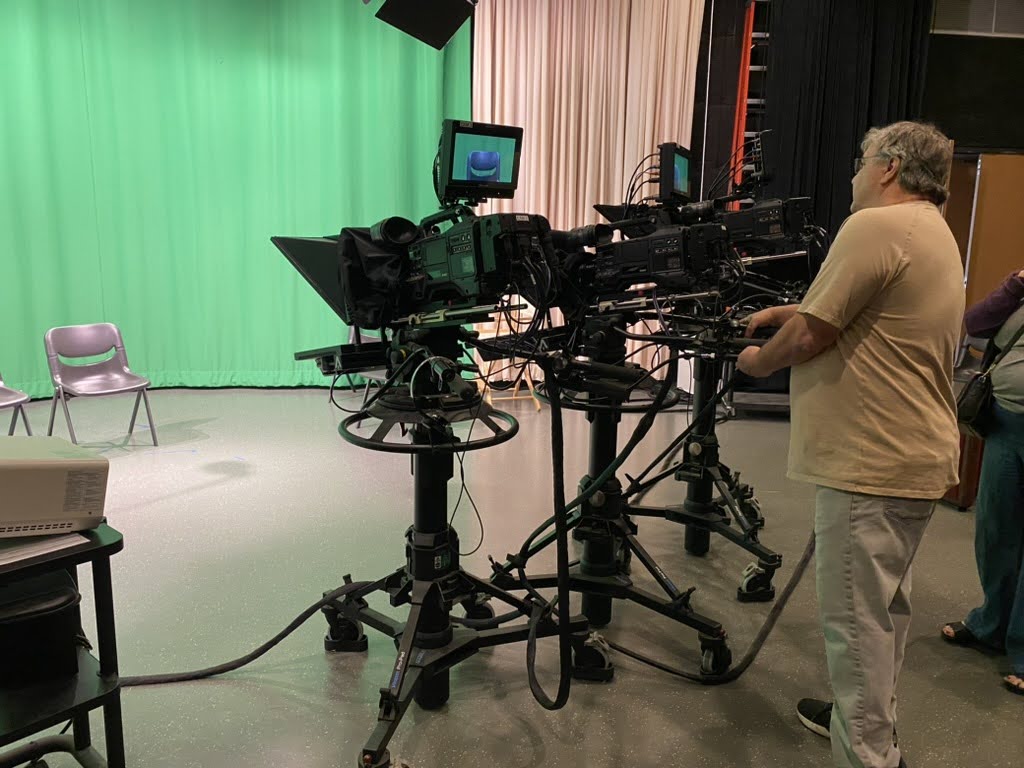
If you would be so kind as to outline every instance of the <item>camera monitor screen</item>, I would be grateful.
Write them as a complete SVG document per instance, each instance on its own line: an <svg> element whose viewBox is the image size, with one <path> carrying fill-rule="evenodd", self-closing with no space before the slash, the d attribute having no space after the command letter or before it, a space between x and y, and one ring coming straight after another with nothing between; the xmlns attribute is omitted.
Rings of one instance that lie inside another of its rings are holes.
<svg viewBox="0 0 1024 768"><path fill-rule="evenodd" d="M462 121L444 120L439 150L440 160L439 196L444 200L469 199L512 198L517 187L523 132L523 128Z"/></svg>
<svg viewBox="0 0 1024 768"><path fill-rule="evenodd" d="M690 202L692 198L691 191L690 166L690 154L689 150L675 143L659 144L659 202Z"/></svg>

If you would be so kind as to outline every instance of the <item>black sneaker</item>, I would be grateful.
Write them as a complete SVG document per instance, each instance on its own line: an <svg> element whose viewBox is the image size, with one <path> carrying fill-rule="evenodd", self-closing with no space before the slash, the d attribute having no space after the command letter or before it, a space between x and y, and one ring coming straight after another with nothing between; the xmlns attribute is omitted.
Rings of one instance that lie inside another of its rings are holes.
<svg viewBox="0 0 1024 768"><path fill-rule="evenodd" d="M802 724L807 728L818 735L826 738L830 738L830 726L833 703L809 698L799 701L797 708L798 716Z"/></svg>

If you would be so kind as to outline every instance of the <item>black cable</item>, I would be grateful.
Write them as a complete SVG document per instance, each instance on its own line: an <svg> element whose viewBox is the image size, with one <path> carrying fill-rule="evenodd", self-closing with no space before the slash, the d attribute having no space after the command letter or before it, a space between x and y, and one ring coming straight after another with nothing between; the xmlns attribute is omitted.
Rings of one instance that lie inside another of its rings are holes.
<svg viewBox="0 0 1024 768"><path fill-rule="evenodd" d="M480 530L480 539L475 548L468 552L464 553L460 551L459 556L464 557L473 555L482 547L485 536L485 527L479 510L468 488L465 477L464 459L466 451L471 440L472 432L478 419L475 415L470 423L470 427L465 441L466 447L460 452L454 452L460 466L460 474L461 486L459 495L449 520L449 529L453 526L456 514L464 494L468 497L476 516Z"/></svg>
<svg viewBox="0 0 1024 768"><path fill-rule="evenodd" d="M550 397L554 519L556 531L557 584L556 599L544 605L535 602L532 614L530 618L526 652L529 683L533 696L543 708L553 711L562 708L568 700L572 676L572 656L570 626L569 571L569 551L567 517L564 483L564 440L559 387L550 364L542 365L545 373L546 388ZM535 670L539 624L556 606L558 611L559 665L559 681L555 700L549 698L538 681Z"/></svg>
<svg viewBox="0 0 1024 768"><path fill-rule="evenodd" d="M758 136L746 141L732 153L716 174L712 184L708 187L707 192L708 199L712 197L714 191L721 182L730 178L734 167L737 156L740 152L745 152L747 146L757 141ZM722 178L723 173L727 174Z"/></svg>
<svg viewBox="0 0 1024 768"><path fill-rule="evenodd" d="M616 457L573 501L566 505L566 511L570 512L599 491L629 457L634 449L643 439L653 426L654 420L672 387L671 377L666 377L652 402L639 421L625 446ZM513 567L517 569L521 586L537 599L543 599L529 583L525 573L525 563L532 555L530 551L534 541L542 535L555 521L553 516L540 524L523 543L518 554L513 559ZM577 515L568 519L569 528L575 527L581 517Z"/></svg>
<svg viewBox="0 0 1024 768"><path fill-rule="evenodd" d="M626 362L631 358L652 347L661 347L665 345L655 342L643 344L633 351L628 353L625 357L618 361L615 365L621 365Z"/></svg>
<svg viewBox="0 0 1024 768"><path fill-rule="evenodd" d="M644 174L652 173L661 169L656 165L651 165L644 169L631 180L629 189L627 190L628 200L628 205L632 206L634 198L644 185L654 182L658 177L649 178L645 181L643 178Z"/></svg>
<svg viewBox="0 0 1024 768"><path fill-rule="evenodd" d="M335 387L338 380L343 374L335 374L332 380L329 390L329 400L336 408L346 413L355 414L359 412L358 410L354 410L348 409L338 404L339 403L335 400L334 393Z"/></svg>
<svg viewBox="0 0 1024 768"><path fill-rule="evenodd" d="M708 675L685 671L655 660L625 646L606 640L607 645L614 650L641 662L678 677L694 682L709 686L726 684L737 680L750 666L759 654L807 569L815 552L815 537L812 533L796 568L769 613L741 661L725 673L716 675Z"/></svg>
<svg viewBox="0 0 1024 768"><path fill-rule="evenodd" d="M623 201L623 208L627 210L630 204L629 193L632 190L634 181L639 173L642 175L641 169L645 162L659 155L656 153L651 153L641 158L635 167L630 177L626 192L626 196Z"/></svg>
<svg viewBox="0 0 1024 768"><path fill-rule="evenodd" d="M684 358L681 353L676 355L670 355L669 358L654 365L638 380L628 385L627 391L631 392L643 383L652 377L655 372Z"/></svg>
<svg viewBox="0 0 1024 768"><path fill-rule="evenodd" d="M667 470L660 472L654 480L644 482L644 478L653 470L655 466L674 450L677 446L681 445L701 420L711 409L716 407L737 382L738 374L734 374L709 401L700 412L691 418L691 422L684 431L673 440L667 448L663 450L637 478L631 480L630 486L622 492L627 497L643 491L647 488L652 487L675 470Z"/></svg>
<svg viewBox="0 0 1024 768"><path fill-rule="evenodd" d="M236 670L256 660L277 645L324 606L341 598L356 590L369 586L370 582L353 582L333 590L300 614L286 627L270 640L244 656L229 662L191 672L122 677L119 684L123 687L133 687L185 682L204 679Z"/></svg>

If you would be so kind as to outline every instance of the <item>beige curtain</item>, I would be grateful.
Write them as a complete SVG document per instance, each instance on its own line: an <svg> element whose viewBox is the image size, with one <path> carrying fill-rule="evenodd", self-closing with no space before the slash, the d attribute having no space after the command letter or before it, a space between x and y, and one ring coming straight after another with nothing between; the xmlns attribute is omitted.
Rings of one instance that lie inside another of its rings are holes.
<svg viewBox="0 0 1024 768"><path fill-rule="evenodd" d="M475 15L473 78L473 120L523 126L525 131L519 190L514 200L498 202L480 210L525 211L545 214L554 228L569 228L599 221L593 202L620 202L632 170L641 158L667 140L689 145L703 0L487 0L478 5Z"/></svg>
<svg viewBox="0 0 1024 768"><path fill-rule="evenodd" d="M482 205L480 212L517 211L544 214L555 229L565 229L601 221L592 204L621 202L630 176L637 163L660 143L674 141L689 146L704 0L484 0L475 11L473 70L473 120L521 126L525 129L519 188L515 199ZM649 365L650 352L636 359Z"/></svg>

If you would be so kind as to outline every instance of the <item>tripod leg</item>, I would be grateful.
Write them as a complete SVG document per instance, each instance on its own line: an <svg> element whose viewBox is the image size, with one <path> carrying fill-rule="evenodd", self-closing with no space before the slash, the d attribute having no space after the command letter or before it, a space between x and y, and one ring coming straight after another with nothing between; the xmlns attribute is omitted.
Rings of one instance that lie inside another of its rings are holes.
<svg viewBox="0 0 1024 768"><path fill-rule="evenodd" d="M394 698L389 698L389 689L381 689L380 710L376 727L364 746L357 768L388 768L391 764L387 747L410 704L416 690L420 684L423 669L419 667L412 667L404 678L403 686L398 696Z"/></svg>
<svg viewBox="0 0 1024 768"><path fill-rule="evenodd" d="M745 534L752 537L756 540L756 529L751 524L749 520L742 512L733 494L729 483L718 468L709 468L708 472L712 476L715 486L722 497L722 499L740 528Z"/></svg>
<svg viewBox="0 0 1024 768"><path fill-rule="evenodd" d="M625 538L626 545L665 591L673 601L682 596L677 587L653 558L632 534L627 534Z"/></svg>
<svg viewBox="0 0 1024 768"><path fill-rule="evenodd" d="M739 533L726 523L715 526L715 531L747 551L758 557L766 566L774 570L781 566L781 556L760 543L757 537L758 526L753 526L736 504L724 482L719 478L718 483L727 504L744 533Z"/></svg>
<svg viewBox="0 0 1024 768"><path fill-rule="evenodd" d="M494 584L467 573L463 575L470 585L475 594L487 595L496 599L522 612L524 616L529 616L532 610L531 605L525 601L513 595Z"/></svg>

